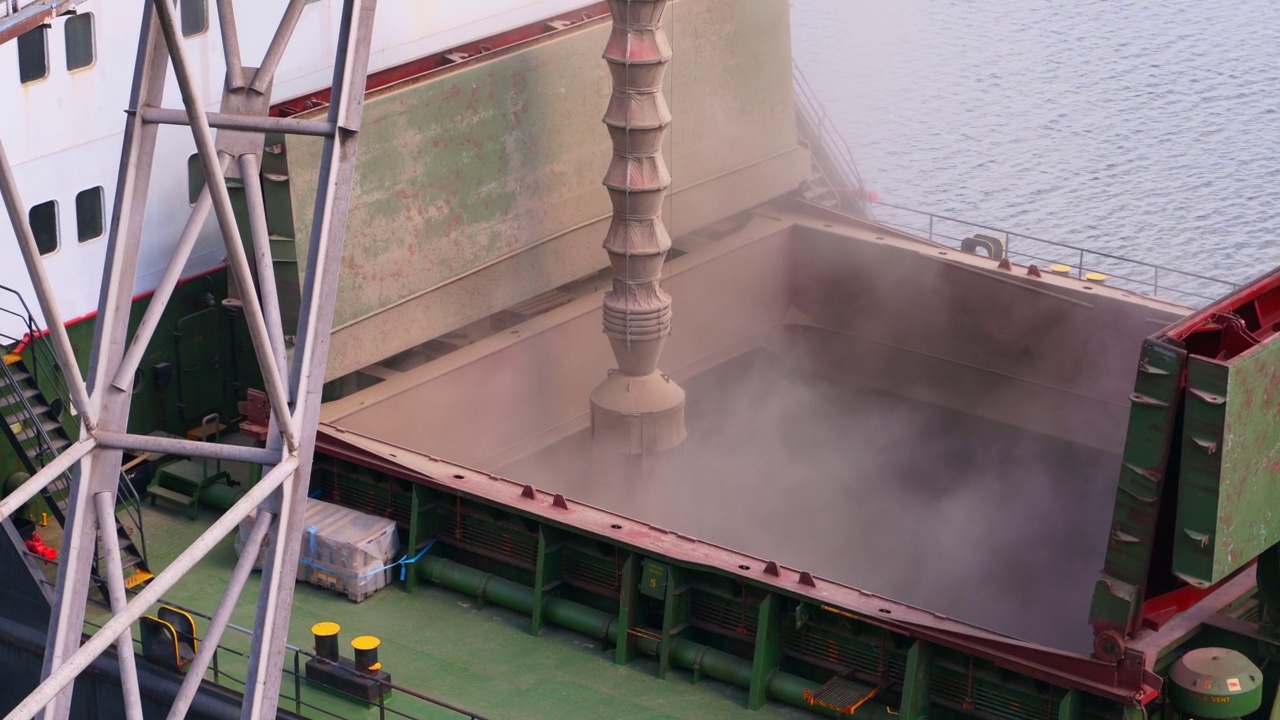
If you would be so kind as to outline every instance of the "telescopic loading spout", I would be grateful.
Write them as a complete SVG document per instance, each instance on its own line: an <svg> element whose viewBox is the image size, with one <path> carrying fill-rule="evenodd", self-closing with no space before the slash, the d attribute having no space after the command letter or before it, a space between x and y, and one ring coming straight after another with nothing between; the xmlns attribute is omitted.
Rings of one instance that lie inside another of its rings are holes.
<svg viewBox="0 0 1280 720"><path fill-rule="evenodd" d="M661 217L664 197L672 179L660 151L671 114L662 91L663 79L673 51L660 25L668 0L609 0L613 26L604 54L612 76L613 90L604 119L613 144L613 156L604 180L613 206L612 221L604 243L613 271L612 289L603 300L603 324L619 367L591 393L592 438L597 447L632 455L666 450L681 444L686 436L684 418L685 392L656 367L671 326L671 297L660 288L661 271L672 242Z"/></svg>

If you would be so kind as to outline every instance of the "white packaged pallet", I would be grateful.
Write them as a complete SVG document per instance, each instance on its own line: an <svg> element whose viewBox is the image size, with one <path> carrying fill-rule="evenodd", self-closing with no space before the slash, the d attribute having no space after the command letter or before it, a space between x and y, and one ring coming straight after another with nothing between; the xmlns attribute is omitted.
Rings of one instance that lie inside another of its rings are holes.
<svg viewBox="0 0 1280 720"><path fill-rule="evenodd" d="M393 563L399 550L395 521L318 500L308 499L306 509L304 531L299 559L298 580L346 594L352 600L358 602L390 582ZM241 521L235 540L235 548L238 554L242 552L256 518L256 509ZM267 544L264 540L263 547L255 561L255 569L262 569Z"/></svg>

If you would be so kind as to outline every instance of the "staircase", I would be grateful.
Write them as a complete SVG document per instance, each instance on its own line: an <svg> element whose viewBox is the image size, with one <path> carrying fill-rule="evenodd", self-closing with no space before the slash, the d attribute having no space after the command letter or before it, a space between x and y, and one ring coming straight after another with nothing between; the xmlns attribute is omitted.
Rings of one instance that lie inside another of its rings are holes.
<svg viewBox="0 0 1280 720"><path fill-rule="evenodd" d="M52 352L21 295L9 288L0 285L0 296L16 298L18 307L7 307L0 302L0 315L9 321L0 327L12 327L15 316L27 330L23 338L14 338L0 331L0 341L21 352L6 352L0 359L0 429L27 473L34 475L74 441L62 416L73 411L66 399L65 384ZM128 525L117 516L116 527L127 588L137 588L152 577L145 559L145 546L142 542L141 503L131 483L122 475L119 482L118 503L122 504ZM48 508L48 519L63 527L71 492L71 474L65 472L41 491L41 496ZM106 589L98 574L105 558L100 556L95 562L94 577L105 597ZM28 552L27 557L37 574L42 575L39 565L45 561ZM37 528L24 528L21 534L25 542Z"/></svg>
<svg viewBox="0 0 1280 720"><path fill-rule="evenodd" d="M793 63L793 79L798 136L810 149L812 161L812 176L803 191L805 199L824 206L861 217L870 219L871 215L866 190L856 166L852 151L842 136L830 121L825 108L797 64Z"/></svg>

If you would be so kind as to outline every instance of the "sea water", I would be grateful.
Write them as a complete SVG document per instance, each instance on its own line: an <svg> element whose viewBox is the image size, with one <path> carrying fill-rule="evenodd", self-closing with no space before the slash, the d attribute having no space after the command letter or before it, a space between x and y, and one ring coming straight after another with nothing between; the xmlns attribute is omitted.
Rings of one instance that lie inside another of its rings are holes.
<svg viewBox="0 0 1280 720"><path fill-rule="evenodd" d="M792 31L795 57L853 150L866 183L885 201L1241 282L1280 264L1280 3L1264 0L1207 3L1196 0L1098 0L1066 3L1010 0L793 0Z"/></svg>

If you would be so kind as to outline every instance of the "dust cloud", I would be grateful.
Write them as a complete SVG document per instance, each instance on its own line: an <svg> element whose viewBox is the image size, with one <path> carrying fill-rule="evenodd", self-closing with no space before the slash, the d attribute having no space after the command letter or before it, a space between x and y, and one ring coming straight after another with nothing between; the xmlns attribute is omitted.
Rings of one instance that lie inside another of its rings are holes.
<svg viewBox="0 0 1280 720"><path fill-rule="evenodd" d="M1106 542L1118 456L859 386L855 379L816 374L804 358L786 358L759 347L684 383L688 396L689 437L684 446L651 461L644 482L592 476L589 434L575 435L504 471L515 477L642 520L1031 641L1082 652L1088 649L1087 608Z"/></svg>

